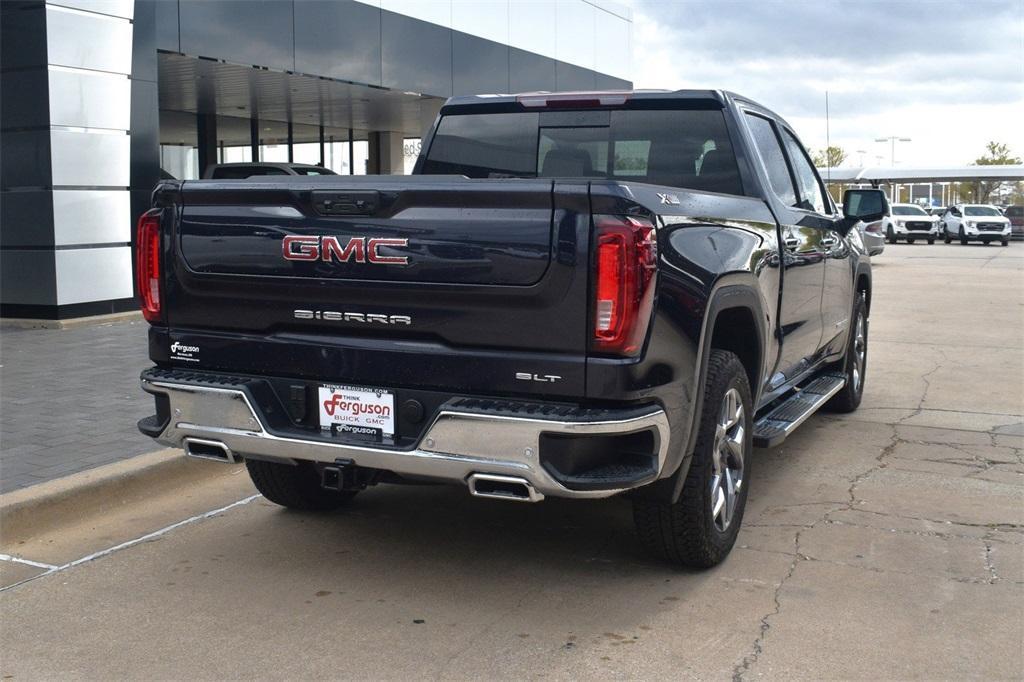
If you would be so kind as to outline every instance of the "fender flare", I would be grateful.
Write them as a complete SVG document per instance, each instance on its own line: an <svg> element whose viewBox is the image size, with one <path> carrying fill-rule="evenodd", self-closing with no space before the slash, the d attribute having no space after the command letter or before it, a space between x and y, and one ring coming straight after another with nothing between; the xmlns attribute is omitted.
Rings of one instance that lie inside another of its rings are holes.
<svg viewBox="0 0 1024 682"><path fill-rule="evenodd" d="M749 282L737 283L735 277L727 277L713 288L705 312L698 349L696 380L686 439L676 450L678 460L673 473L651 485L644 494L662 498L673 504L679 499L686 479L696 441L698 428L703 406L704 389L714 328L720 314L728 310L743 309L749 310L757 327L759 366L756 375L763 380L767 363L766 350L770 347L769 340L768 320L755 283ZM753 402L757 402L761 388L761 384L751 387Z"/></svg>

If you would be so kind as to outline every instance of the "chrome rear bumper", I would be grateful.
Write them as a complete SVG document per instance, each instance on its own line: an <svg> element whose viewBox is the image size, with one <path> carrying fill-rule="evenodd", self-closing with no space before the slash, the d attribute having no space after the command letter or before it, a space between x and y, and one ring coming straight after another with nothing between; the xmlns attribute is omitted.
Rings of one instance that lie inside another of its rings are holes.
<svg viewBox="0 0 1024 682"><path fill-rule="evenodd" d="M634 412L622 419L606 418L599 421L578 421L486 414L443 408L413 449L398 449L280 436L268 431L245 391L239 388L186 384L142 377L142 389L151 394L168 396L171 418L155 439L166 446L181 448L192 442L221 444L233 456L294 462L298 460L333 464L339 460L349 460L357 466L390 471L404 475L468 484L473 475L524 479L538 494L532 502L546 497L597 498L611 496L626 489L572 490L557 482L539 462L541 434L580 435L621 435L650 430L655 434L658 477L664 468L669 440L669 424L664 410L654 407L639 416Z"/></svg>

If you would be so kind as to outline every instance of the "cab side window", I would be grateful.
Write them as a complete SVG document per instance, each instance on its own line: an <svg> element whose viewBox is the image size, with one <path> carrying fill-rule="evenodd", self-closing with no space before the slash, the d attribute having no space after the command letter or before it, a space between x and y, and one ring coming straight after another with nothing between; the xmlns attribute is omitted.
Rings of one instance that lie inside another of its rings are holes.
<svg viewBox="0 0 1024 682"><path fill-rule="evenodd" d="M755 145L766 169L770 186L775 195L788 206L796 205L797 201L796 191L779 140L774 131L772 123L767 119L759 115L748 113L747 120Z"/></svg>
<svg viewBox="0 0 1024 682"><path fill-rule="evenodd" d="M825 200L819 179L815 170L802 146L790 132L783 128L783 137L793 168L797 181L799 193L799 202L795 203L796 207L817 212L823 214L827 213Z"/></svg>

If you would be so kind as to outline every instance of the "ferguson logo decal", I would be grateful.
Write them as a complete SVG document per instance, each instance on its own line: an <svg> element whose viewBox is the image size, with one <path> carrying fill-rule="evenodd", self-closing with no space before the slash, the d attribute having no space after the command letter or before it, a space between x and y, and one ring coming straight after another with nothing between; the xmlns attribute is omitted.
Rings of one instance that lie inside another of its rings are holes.
<svg viewBox="0 0 1024 682"><path fill-rule="evenodd" d="M300 261L349 262L394 265L408 265L408 256L391 256L381 254L381 247L390 247L395 248L408 246L408 238L351 237L345 242L334 236L310 236L288 235L282 240L282 255L286 260Z"/></svg>

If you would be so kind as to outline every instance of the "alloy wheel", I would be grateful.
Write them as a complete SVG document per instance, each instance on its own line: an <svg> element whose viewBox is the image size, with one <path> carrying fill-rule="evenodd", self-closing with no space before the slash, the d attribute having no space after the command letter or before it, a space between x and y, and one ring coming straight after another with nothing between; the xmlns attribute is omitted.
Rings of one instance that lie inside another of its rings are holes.
<svg viewBox="0 0 1024 682"><path fill-rule="evenodd" d="M737 388L730 388L725 394L719 411L712 457L713 473L711 483L711 508L713 521L717 529L723 532L729 528L734 516L742 487L744 472L744 450L746 437L745 412L741 396Z"/></svg>
<svg viewBox="0 0 1024 682"><path fill-rule="evenodd" d="M863 315L858 315L856 323L853 348L854 352L853 355L852 380L854 391L858 393L861 389L866 362L866 344L865 321Z"/></svg>

